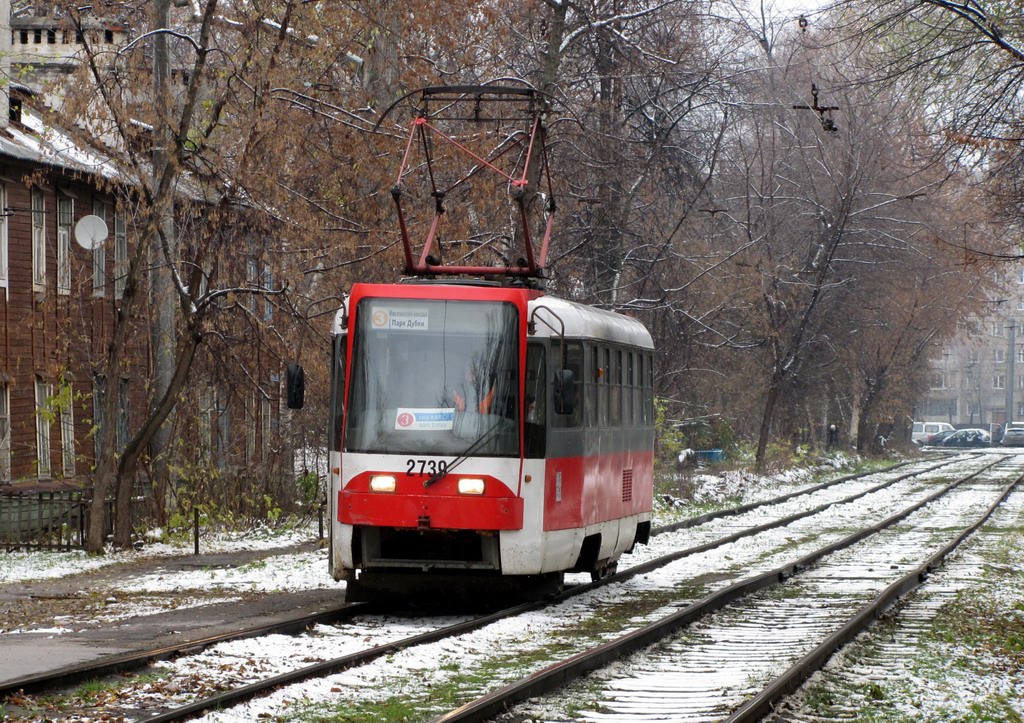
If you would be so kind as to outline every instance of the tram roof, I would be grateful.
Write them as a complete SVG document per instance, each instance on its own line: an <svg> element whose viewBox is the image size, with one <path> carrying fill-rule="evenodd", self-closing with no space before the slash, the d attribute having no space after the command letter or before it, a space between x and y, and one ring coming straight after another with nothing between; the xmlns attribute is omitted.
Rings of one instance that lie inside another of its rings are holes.
<svg viewBox="0 0 1024 723"><path fill-rule="evenodd" d="M566 337L602 340L653 349L653 343L650 333L639 320L622 314L585 305L555 297L542 296L529 302L529 311L531 320L536 320L537 336L556 336L563 331L557 321L540 309L547 309L553 316L564 324L564 333Z"/></svg>

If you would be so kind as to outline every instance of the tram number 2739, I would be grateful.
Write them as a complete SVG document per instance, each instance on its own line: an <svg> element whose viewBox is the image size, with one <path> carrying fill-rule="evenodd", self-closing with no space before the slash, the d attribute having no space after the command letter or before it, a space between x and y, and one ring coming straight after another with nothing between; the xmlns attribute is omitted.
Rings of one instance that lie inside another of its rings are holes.
<svg viewBox="0 0 1024 723"><path fill-rule="evenodd" d="M443 460L408 459L406 462L406 473L410 475L418 473L432 475L445 473L448 463Z"/></svg>

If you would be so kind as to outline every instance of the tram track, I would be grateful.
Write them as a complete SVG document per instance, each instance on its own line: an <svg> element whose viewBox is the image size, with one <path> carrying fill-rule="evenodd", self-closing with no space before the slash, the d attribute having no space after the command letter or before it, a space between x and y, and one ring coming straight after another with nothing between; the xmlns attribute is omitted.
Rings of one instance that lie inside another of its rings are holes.
<svg viewBox="0 0 1024 723"><path fill-rule="evenodd" d="M907 550L907 541L925 524L919 520L902 533L901 541L884 544L884 552L872 556L863 541L886 534L911 517L953 494L978 474L951 483L892 516L792 562L725 587L668 616L518 680L434 719L435 723L497 720L517 703L548 694L612 663L645 649L646 657L636 664L637 675L611 676L595 685L616 693L594 703L601 721L684 720L726 720L736 723L759 720L826 662L833 653L868 626L897 600L921 585L952 551L983 524L1024 479L1024 474L1016 474L1010 484L993 486L995 500L918 564L888 565L893 549ZM862 594L843 597L828 582L838 569L840 575L874 583L869 600ZM755 685L751 681L778 667L779 661L789 661L788 667L756 687L753 695L738 694L736 689ZM514 708L510 720L531 720L532 709ZM951 522L940 509L932 528L945 530ZM820 586L819 594L793 592L796 585ZM807 650L808 629L815 629L821 640ZM544 715L559 718L558 706L544 709ZM769 630L779 639L756 638ZM837 563L822 562L830 556L837 556ZM803 627L793 623L803 614ZM583 712L576 719L591 719ZM958 508L955 501L945 507Z"/></svg>
<svg viewBox="0 0 1024 723"><path fill-rule="evenodd" d="M454 637L484 627L495 621L552 605L607 585L622 582L688 555L692 555L758 533L738 531L731 534L686 550L672 552L661 557L661 562L650 560L594 583L578 586L550 599L522 605L381 645L237 687L175 708L141 720L157 721L187 719L204 711L236 704L259 695L268 690L301 681L317 678L360 665L407 648ZM921 469L910 471L878 484L869 484L850 495L837 495L835 499L824 501L801 514L781 516L772 523L761 523L760 531L792 524L795 519L801 519L838 504L845 504L869 494L936 471L950 461L939 464L930 464ZM876 471L871 473L849 476L753 505L745 505L742 511L729 510L706 517L698 526L722 517L733 517L788 502L797 497L816 494L823 490L841 487L841 482L853 482L875 475L886 476L886 471ZM665 535L694 525L684 523L659 530ZM974 473L978 474L996 462L991 462Z"/></svg>
<svg viewBox="0 0 1024 723"><path fill-rule="evenodd" d="M1019 688L1014 677L1000 677L1000 670L1014 669L985 656L991 641L984 646L971 645L969 630L979 625L998 630L994 635L1013 647L1017 604L1016 586L1001 576L1013 574L1019 555L1009 553L1024 518L1024 492L1012 494L986 523L983 531L965 543L927 578L929 582L886 611L879 623L836 654L796 692L787 696L765 720L775 723L821 723L863 719L884 709L888 717L902 715L905 719L948 720L974 713L979 719L992 720L1012 717L1012 711L1001 709L1002 700L1013 700ZM965 668L977 671L976 664L982 670L973 684L957 674ZM987 714L976 713L988 707Z"/></svg>

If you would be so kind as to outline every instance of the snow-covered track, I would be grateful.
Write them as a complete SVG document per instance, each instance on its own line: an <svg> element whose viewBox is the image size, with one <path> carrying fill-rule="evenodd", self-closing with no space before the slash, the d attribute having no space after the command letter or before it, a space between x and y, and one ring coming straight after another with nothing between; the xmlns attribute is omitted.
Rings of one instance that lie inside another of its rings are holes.
<svg viewBox="0 0 1024 723"><path fill-rule="evenodd" d="M529 675L435 719L436 723L492 720L520 702L550 693L585 675L644 649L644 657L634 659L626 675L610 675L599 683L605 687L605 700L593 700L594 716L583 715L576 719L611 721L716 720L745 721L760 720L782 696L794 690L830 656L902 596L920 585L942 560L989 517L1024 478L1015 473L1011 484L975 482L995 488L984 511L961 509L970 494L957 492L981 473L982 469L943 487L897 513L785 565L732 584L654 622ZM953 535L925 552L916 538L946 534L954 516L972 518ZM843 595L832 577L856 579L876 588L865 602L863 592ZM902 555L919 554L918 564L890 565L896 550ZM514 709L510 720L530 720L534 709ZM763 683L752 683L790 661L790 668ZM546 715L561 720L559 713L539 702ZM909 573L897 574L888 567L909 568ZM692 625L701 629L679 632ZM912 523L901 526L913 514Z"/></svg>
<svg viewBox="0 0 1024 723"><path fill-rule="evenodd" d="M816 671L821 669L832 655L870 625L893 604L926 582L930 574L942 564L944 560L991 517L1024 478L1024 475L1005 486L996 500L977 518L922 563L891 583L838 629L775 679L758 694L730 716L729 721L736 723L759 720L769 713L782 697L793 692Z"/></svg>
<svg viewBox="0 0 1024 723"><path fill-rule="evenodd" d="M155 721L188 719L209 710L224 709L261 695L267 691L297 682L323 678L339 671L351 669L405 649L467 634L500 620L551 606L606 586L615 589L630 579L690 556L770 530L776 530L820 514L825 510L848 504L880 492L898 500L934 487L934 480L926 479L951 461L940 463L920 463L895 476L893 468L845 477L735 510L704 516L702 525L673 525L661 529L655 551L661 554L594 583L579 585L551 598L518 606L451 625L437 624L431 631L399 638L394 636L376 645L372 640L364 649L266 678L239 683L232 689L189 702L151 701L144 706L151 711L165 711L146 719L144 710L138 710L139 716L130 715L125 719ZM961 457L960 464L969 464L974 471L968 478L978 475L1005 458L991 455L982 457ZM763 576L767 579L793 574L786 568ZM699 535L699 544L686 546L680 544ZM185 669L191 667L185 658L178 666Z"/></svg>

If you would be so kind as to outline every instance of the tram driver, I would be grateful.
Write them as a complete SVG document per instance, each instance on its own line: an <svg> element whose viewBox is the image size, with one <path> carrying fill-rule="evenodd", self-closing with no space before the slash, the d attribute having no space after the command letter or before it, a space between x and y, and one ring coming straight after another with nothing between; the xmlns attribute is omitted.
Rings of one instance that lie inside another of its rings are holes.
<svg viewBox="0 0 1024 723"><path fill-rule="evenodd" d="M459 412L464 412L468 409L483 414L489 414L494 404L495 388L493 381L488 383L484 381L483 376L477 369L476 365L471 364L466 367L463 382L452 390L452 406Z"/></svg>

